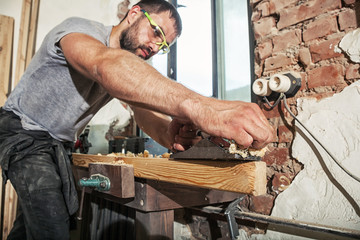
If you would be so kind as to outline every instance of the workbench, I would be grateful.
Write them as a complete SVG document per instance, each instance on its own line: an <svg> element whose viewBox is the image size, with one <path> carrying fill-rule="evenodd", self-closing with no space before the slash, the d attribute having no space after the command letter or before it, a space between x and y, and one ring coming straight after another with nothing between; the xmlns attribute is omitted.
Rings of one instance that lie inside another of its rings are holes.
<svg viewBox="0 0 360 240"><path fill-rule="evenodd" d="M227 161L222 163L205 161L172 161L168 159L157 159L121 158L127 164L112 164L119 158L93 155L73 154L73 171L76 181L94 174L100 173L112 179L112 189L104 193L90 188L86 188L87 193L119 204L135 210L134 223L135 239L173 239L174 210L180 208L230 202L244 194L262 195L266 190L266 164L260 161L243 163ZM203 176L202 179L197 179L197 175ZM213 171L213 175L209 175L208 171ZM130 174L132 170L134 175Z"/></svg>

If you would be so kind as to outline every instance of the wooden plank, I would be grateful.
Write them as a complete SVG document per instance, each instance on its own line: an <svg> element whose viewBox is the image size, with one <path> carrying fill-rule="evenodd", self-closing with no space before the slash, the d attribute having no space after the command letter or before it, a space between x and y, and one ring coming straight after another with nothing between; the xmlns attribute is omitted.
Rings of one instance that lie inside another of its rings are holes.
<svg viewBox="0 0 360 240"><path fill-rule="evenodd" d="M0 20L0 82L0 107L4 104L10 91L11 72L12 60L13 41L14 23L14 19L10 17L0 15ZM1 226L3 239L7 239L6 238L9 232L9 230L12 226L12 221L9 225L9 223L12 219L11 218L16 212L16 203L12 205L14 197L16 199L16 194L10 182L9 182L4 186L2 183L3 180L1 175L0 178L1 184L0 189L0 202Z"/></svg>
<svg viewBox="0 0 360 240"><path fill-rule="evenodd" d="M14 22L14 18L6 16L0 15L0 63L1 61L0 68L0 106L3 106L7 98L8 92L9 94L9 89L11 78L12 54L13 44Z"/></svg>
<svg viewBox="0 0 360 240"><path fill-rule="evenodd" d="M30 22L31 12L32 0L23 0L22 7L21 20L20 24L19 39L17 53L16 65L15 78L15 85L18 83L22 75L25 70L26 62L26 58L27 50L29 35Z"/></svg>
<svg viewBox="0 0 360 240"><path fill-rule="evenodd" d="M255 195L261 195L266 193L266 163L259 161L244 162L236 161L216 161L194 160L173 160L165 158L151 158L129 157L120 157L96 155L78 154L73 154L73 163L78 166L83 166L87 167L90 162L113 162L119 160L123 160L126 164L130 164L134 166L134 174L136 177L181 184L205 188L216 189L235 192Z"/></svg>
<svg viewBox="0 0 360 240"><path fill-rule="evenodd" d="M4 211L3 232L3 239L5 240L10 232L12 228L14 220L15 220L17 209L17 204L18 204L16 191L14 189L10 182L8 181L5 187L5 192Z"/></svg>
<svg viewBox="0 0 360 240"><path fill-rule="evenodd" d="M1 61L0 68L0 106L3 106L7 98L9 92L9 88L11 79L11 67L13 43L14 22L14 18L6 16L0 15L0 63ZM4 213L3 215L4 208L3 208L5 193L5 187L2 183L3 181L2 174L0 174L0 215L1 217L0 226L3 226L3 219ZM0 172L1 173L1 167Z"/></svg>
<svg viewBox="0 0 360 240"><path fill-rule="evenodd" d="M25 69L28 66L35 52L36 36L37 29L38 15L39 10L40 0L32 0L31 3L31 11L29 28L28 39L26 51L25 65Z"/></svg>
<svg viewBox="0 0 360 240"><path fill-rule="evenodd" d="M89 163L89 174L90 176L94 174L100 174L109 178L110 182L110 190L106 192L106 193L119 198L131 198L135 196L134 170L132 165L116 165L93 163Z"/></svg>

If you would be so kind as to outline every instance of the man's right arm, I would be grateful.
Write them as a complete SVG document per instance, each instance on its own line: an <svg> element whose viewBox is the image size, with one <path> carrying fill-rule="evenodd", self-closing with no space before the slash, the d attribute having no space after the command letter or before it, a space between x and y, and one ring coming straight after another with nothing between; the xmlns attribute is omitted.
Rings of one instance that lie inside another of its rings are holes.
<svg viewBox="0 0 360 240"><path fill-rule="evenodd" d="M238 143L246 147L251 145L257 148L262 147L273 140L273 131L267 120L259 108L256 104L237 101L224 101L205 97L192 91L180 84L165 77L144 61L135 55L125 50L105 47L102 43L87 35L78 33L71 33L62 38L60 45L69 64L74 68L85 76L96 81L114 97L124 101L132 105L163 113L177 118L187 120L194 123L201 129L209 134L234 140Z"/></svg>

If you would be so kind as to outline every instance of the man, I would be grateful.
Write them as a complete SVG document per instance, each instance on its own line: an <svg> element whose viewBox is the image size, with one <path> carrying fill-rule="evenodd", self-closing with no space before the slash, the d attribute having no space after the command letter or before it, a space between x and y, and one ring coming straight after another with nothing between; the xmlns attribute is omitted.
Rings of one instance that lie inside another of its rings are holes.
<svg viewBox="0 0 360 240"><path fill-rule="evenodd" d="M69 18L49 32L40 48L29 65L21 80L9 97L0 113L0 155L4 177L9 178L18 193L20 206L19 215L8 239L69 239L69 215L74 214L78 206L70 164L61 143L74 140L75 135L87 124L95 113L112 98L117 98L129 104L132 108L138 125L153 138L161 144L173 150L184 150L198 141L194 130L200 129L208 134L234 140L245 147L261 148L273 139L273 130L257 105L238 101L225 101L204 97L163 76L144 61L160 51L166 51L181 33L181 20L175 8L164 0L143 0L131 8L121 23L113 27L80 18Z"/></svg>

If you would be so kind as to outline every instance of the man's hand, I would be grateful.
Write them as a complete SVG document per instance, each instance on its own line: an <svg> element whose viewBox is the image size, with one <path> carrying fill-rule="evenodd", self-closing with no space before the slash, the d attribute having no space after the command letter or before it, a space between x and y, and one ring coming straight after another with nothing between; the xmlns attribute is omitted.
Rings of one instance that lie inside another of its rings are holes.
<svg viewBox="0 0 360 240"><path fill-rule="evenodd" d="M194 145L199 141L201 140L201 137L197 135L198 129L194 124L181 121L175 118L176 119L173 119L169 125L168 129L168 133L173 142L171 150L174 151L183 151L189 148Z"/></svg>
<svg viewBox="0 0 360 240"><path fill-rule="evenodd" d="M213 99L206 99L206 101L198 101L194 102L190 100L183 103L189 106L182 105L189 111L187 114L192 121L202 130L210 135L225 138L231 140L235 140L236 143L245 147L262 148L275 139L275 132L257 104L238 101L228 101Z"/></svg>

